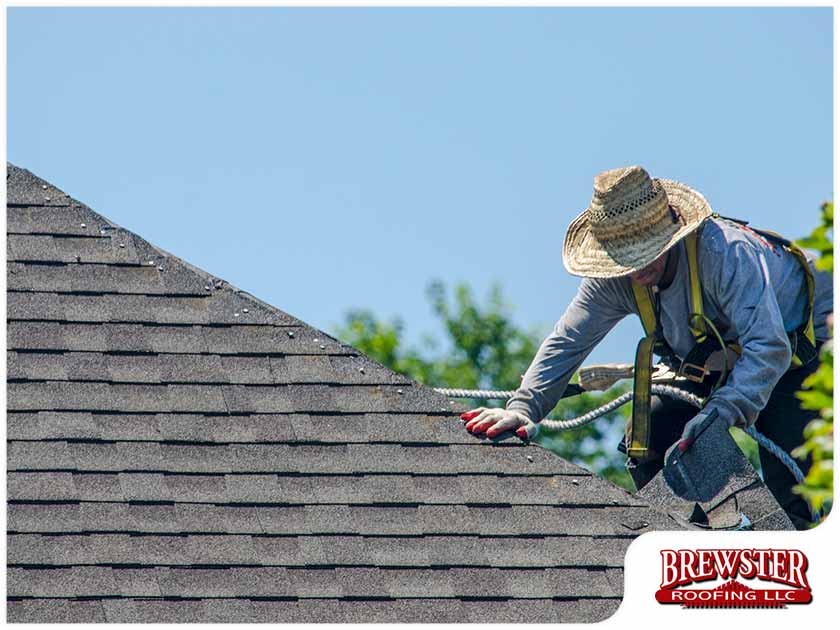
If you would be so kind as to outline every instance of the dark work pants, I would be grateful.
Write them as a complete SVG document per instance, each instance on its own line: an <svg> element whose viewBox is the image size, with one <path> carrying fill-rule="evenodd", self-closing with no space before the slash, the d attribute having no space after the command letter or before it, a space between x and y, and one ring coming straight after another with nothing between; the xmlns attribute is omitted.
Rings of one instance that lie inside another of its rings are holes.
<svg viewBox="0 0 840 630"><path fill-rule="evenodd" d="M803 431L808 422L818 416L818 412L800 409L800 401L794 394L802 388L802 381L819 367L819 360L815 360L805 366L787 371L776 385L766 406L759 415L755 424L756 429L789 453L804 442ZM699 412L693 405L672 398L653 395L651 402L651 459L640 464L631 459L628 470L638 490L650 481L663 467L665 452L680 438L685 424ZM763 448L758 448L765 484L798 529L807 528L812 518L807 502L791 490L797 482L782 462ZM716 379L708 377L705 383L699 384L690 381L679 386L701 396L707 395ZM808 460L795 460L806 474L812 462Z"/></svg>

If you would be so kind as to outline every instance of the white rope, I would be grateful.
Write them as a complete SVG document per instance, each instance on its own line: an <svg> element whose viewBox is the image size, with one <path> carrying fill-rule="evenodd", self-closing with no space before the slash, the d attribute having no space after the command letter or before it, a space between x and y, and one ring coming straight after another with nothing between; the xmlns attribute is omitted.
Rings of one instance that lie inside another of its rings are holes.
<svg viewBox="0 0 840 630"><path fill-rule="evenodd" d="M591 423L600 417L612 412L631 401L633 397L633 391L623 394L615 399L583 415L564 420L544 420L537 424L537 428L544 427L550 430L558 431L576 429ZM800 485L804 482L804 474L790 455L766 436L757 431L753 426L745 430L756 442L782 462ZM514 395L514 391L475 390L436 388L435 391L450 397L460 398L509 399ZM651 392L658 395L664 395L684 401L698 408L702 408L703 402L702 398L678 387L661 384L651 384Z"/></svg>
<svg viewBox="0 0 840 630"><path fill-rule="evenodd" d="M442 388L434 388L436 392L452 398L469 398L495 400L512 398L515 394L515 390L478 390Z"/></svg>

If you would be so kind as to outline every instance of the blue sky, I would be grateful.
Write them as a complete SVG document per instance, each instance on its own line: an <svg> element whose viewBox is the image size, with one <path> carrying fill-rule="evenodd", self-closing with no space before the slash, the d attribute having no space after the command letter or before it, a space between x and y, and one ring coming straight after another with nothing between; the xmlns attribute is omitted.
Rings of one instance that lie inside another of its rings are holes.
<svg viewBox="0 0 840 630"><path fill-rule="evenodd" d="M518 323L548 332L579 284L562 268L561 247L566 226L588 203L597 171L639 163L655 176L680 180L700 190L717 210L796 238L816 224L820 202L832 197L832 16L830 8L266 9L96 9L10 8L7 15L8 159L59 186L121 226L314 325L330 332L349 308L366 307L381 317L403 316L410 341L438 331L423 292L431 278L470 283L482 297L493 282L500 282ZM604 340L590 360L630 361L641 326L629 318Z"/></svg>

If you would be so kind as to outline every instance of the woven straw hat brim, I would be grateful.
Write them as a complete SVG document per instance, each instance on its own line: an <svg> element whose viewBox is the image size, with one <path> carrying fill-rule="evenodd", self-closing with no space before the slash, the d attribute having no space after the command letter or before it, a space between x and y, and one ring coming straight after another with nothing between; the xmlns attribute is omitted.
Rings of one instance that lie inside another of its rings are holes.
<svg viewBox="0 0 840 630"><path fill-rule="evenodd" d="M679 182L661 179L657 179L666 192L669 202L678 212L678 220L675 224L669 211L659 221L627 235L600 241L594 237L590 228L586 210L572 221L566 233L563 250L563 262L567 271L573 275L598 278L621 277L642 269L683 238L696 229L712 212L710 205L699 192Z"/></svg>

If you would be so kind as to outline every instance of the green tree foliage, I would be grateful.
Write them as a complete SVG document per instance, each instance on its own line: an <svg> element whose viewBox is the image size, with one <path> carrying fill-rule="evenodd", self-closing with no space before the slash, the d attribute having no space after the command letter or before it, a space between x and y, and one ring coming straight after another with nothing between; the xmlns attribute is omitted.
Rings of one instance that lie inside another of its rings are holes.
<svg viewBox="0 0 840 630"><path fill-rule="evenodd" d="M468 285L455 285L450 299L445 284L435 280L427 288L427 299L446 333L444 344L427 335L419 347L408 347L404 340L404 323L399 317L383 322L366 310L353 310L346 313L344 321L335 331L338 338L362 351L375 360L430 387L510 390L518 388L521 378L536 353L543 336L536 330L523 330L512 322L510 305L505 303L500 286L493 287L485 304L478 303ZM628 489L632 489L632 483L623 466L623 456L615 450L623 433L624 421L629 410L626 406L578 430L562 432L542 431L535 441L559 455L586 467ZM562 400L549 417L553 419L577 416L614 398L627 389L627 384L622 384L605 393L588 393ZM466 403L472 407L500 405L500 401L473 400Z"/></svg>
<svg viewBox="0 0 840 630"><path fill-rule="evenodd" d="M804 444L794 451L794 455L802 459L810 457L812 464L803 483L796 489L816 509L822 509L824 516L829 511L833 500L833 342L829 341L822 348L820 354L820 368L803 382L804 390L798 393L803 408L819 412L819 417L811 421L804 429ZM833 202L826 202L821 207L821 224L806 238L797 242L800 246L820 252L820 257L816 263L818 269L833 273Z"/></svg>

